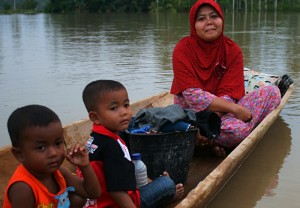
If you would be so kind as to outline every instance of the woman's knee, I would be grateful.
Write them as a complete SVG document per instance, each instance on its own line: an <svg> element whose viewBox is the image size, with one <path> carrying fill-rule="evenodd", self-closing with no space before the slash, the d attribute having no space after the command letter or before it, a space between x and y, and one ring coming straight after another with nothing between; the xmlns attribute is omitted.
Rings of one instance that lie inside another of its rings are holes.
<svg viewBox="0 0 300 208"><path fill-rule="evenodd" d="M279 88L276 86L265 86L264 89L266 93L265 92L266 96L264 97L269 97L269 99L274 106L278 106L280 104L281 100L281 94Z"/></svg>

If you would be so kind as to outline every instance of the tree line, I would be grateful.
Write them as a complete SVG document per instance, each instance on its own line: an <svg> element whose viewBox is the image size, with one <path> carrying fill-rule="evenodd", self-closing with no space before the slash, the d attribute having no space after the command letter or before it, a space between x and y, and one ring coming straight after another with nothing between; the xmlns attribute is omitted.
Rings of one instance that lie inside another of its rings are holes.
<svg viewBox="0 0 300 208"><path fill-rule="evenodd" d="M190 8L197 0L3 0L0 4L0 10L24 10L29 9L41 12L55 13L70 12L87 12L91 13L108 12L143 12L147 13L152 12L188 12ZM224 10L229 11L300 11L300 0L216 0Z"/></svg>

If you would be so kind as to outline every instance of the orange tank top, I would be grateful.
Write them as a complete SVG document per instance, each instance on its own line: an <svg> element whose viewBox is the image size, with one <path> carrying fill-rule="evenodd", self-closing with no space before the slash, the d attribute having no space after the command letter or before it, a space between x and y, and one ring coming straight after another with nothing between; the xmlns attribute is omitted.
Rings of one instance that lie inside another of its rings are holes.
<svg viewBox="0 0 300 208"><path fill-rule="evenodd" d="M68 196L68 191L72 191L76 190L72 187L66 187L66 182L60 171L58 170L53 173L54 177L59 185L60 189L58 193L54 194L50 193L46 187L26 169L23 165L19 165L15 171L8 184L5 191L3 208L11 208L12 206L10 201L8 197L8 191L12 184L16 183L21 181L27 183L31 188L33 192L35 199L35 204L34 208L62 208L69 207L70 203Z"/></svg>

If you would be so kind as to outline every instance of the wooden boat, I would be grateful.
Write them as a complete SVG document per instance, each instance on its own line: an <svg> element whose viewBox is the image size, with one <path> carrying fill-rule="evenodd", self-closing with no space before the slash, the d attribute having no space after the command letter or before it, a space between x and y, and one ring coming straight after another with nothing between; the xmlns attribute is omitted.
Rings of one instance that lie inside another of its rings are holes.
<svg viewBox="0 0 300 208"><path fill-rule="evenodd" d="M197 147L194 153L193 159L191 163L188 177L185 188L187 194L184 199L169 206L178 208L187 207L205 207L222 188L231 177L238 169L263 137L266 132L276 119L285 105L293 90L294 86L291 84L282 99L280 105L263 120L244 141L239 144L226 158L219 158L209 154L205 154L205 151L200 151L200 155L196 153ZM90 132L91 122L87 119L64 126L64 136L67 144L72 144L79 141L84 143ZM7 183L18 163L12 154L9 146L0 148L0 155L2 167L0 170L0 177L1 179L0 188L3 192ZM161 107L169 105L173 103L173 95L167 92L164 92L157 95L136 102L131 105L134 116L141 108ZM280 76L274 76L266 75L271 77L273 84ZM73 171L75 169L66 162L63 165ZM0 202L2 205L3 199L3 193L0 196Z"/></svg>

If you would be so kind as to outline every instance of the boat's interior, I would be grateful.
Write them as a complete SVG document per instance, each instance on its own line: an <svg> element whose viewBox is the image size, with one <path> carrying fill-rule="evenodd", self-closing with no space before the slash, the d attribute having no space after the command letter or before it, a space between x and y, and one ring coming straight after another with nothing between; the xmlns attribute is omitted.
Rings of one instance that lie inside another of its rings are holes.
<svg viewBox="0 0 300 208"><path fill-rule="evenodd" d="M251 139L246 139L225 158L216 157L208 148L195 147L192 161L191 162L188 177L185 186L185 193L189 195L184 200L183 198L184 203L179 200L168 207L200 207L207 203L221 188L250 153L269 127L277 117L287 101L292 92L293 88L292 86L286 92L279 107L266 117L262 123L248 136ZM86 119L64 126L64 137L68 146L78 141L84 143L90 132L91 126L91 122L87 119ZM1 163L0 174L1 178L0 183L0 188L3 192L13 172L18 164L11 151L11 147L9 146L0 148L0 153ZM173 103L173 96L167 92L165 92L158 95L136 102L131 105L134 116L142 108L161 107L169 105ZM72 171L76 170L67 161L63 165ZM271 85L279 78L277 77L271 77L272 81ZM0 195L0 202L2 205L3 199L3 194Z"/></svg>

